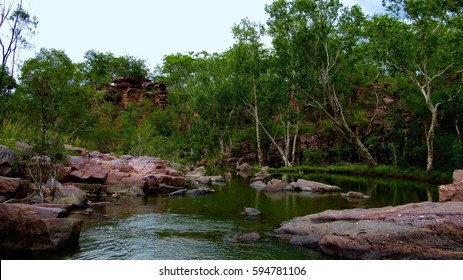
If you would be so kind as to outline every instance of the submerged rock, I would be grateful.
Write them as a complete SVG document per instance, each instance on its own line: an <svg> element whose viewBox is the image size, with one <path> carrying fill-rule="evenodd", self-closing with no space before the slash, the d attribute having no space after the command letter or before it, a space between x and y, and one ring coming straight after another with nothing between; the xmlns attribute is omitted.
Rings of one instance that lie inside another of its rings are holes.
<svg viewBox="0 0 463 280"><path fill-rule="evenodd" d="M279 237L289 241L290 243L318 249L325 253L347 259L463 259L463 202L454 202L440 203L424 202L424 203L401 205L403 206L367 209L331 210L320 213L296 218L283 224L276 232Z"/></svg>
<svg viewBox="0 0 463 280"><path fill-rule="evenodd" d="M258 210L254 208L246 207L245 206L244 212L247 216L251 217L256 216L261 214L262 213Z"/></svg>
<svg viewBox="0 0 463 280"><path fill-rule="evenodd" d="M253 233L248 233L240 235L235 236L234 239L235 241L240 242L256 242L260 240L262 238L260 234L255 232L251 232Z"/></svg>
<svg viewBox="0 0 463 280"><path fill-rule="evenodd" d="M346 193L342 193L341 196L349 198L368 199L371 197L359 192L350 191Z"/></svg>
<svg viewBox="0 0 463 280"><path fill-rule="evenodd" d="M187 191L187 189L180 189L182 190L175 191L169 194L169 196L181 196L186 195Z"/></svg>
<svg viewBox="0 0 463 280"><path fill-rule="evenodd" d="M215 190L209 188L203 187L200 188L192 189L191 190L183 189L170 193L169 196L176 196L193 195L204 195L209 194L215 192Z"/></svg>
<svg viewBox="0 0 463 280"><path fill-rule="evenodd" d="M189 190L185 193L188 195L202 195L209 194L215 192L215 190L208 188L198 188L196 189Z"/></svg>

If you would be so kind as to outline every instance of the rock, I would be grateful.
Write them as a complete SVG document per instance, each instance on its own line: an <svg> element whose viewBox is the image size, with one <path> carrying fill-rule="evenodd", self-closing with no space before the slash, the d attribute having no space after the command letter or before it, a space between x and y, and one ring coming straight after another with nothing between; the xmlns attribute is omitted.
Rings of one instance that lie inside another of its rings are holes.
<svg viewBox="0 0 463 280"><path fill-rule="evenodd" d="M72 166L72 170L70 177L75 180L82 182L93 183L103 183L106 181L109 171L101 166L91 161L90 159L82 157L77 157L73 156L75 157L70 157L70 162Z"/></svg>
<svg viewBox="0 0 463 280"><path fill-rule="evenodd" d="M244 163L236 167L237 171L242 172L248 173L252 173L252 168L248 163Z"/></svg>
<svg viewBox="0 0 463 280"><path fill-rule="evenodd" d="M131 160L135 158L133 155L121 155L119 158L123 160Z"/></svg>
<svg viewBox="0 0 463 280"><path fill-rule="evenodd" d="M195 184L200 185L207 185L205 186L211 185L211 181L212 182L210 177L208 176L203 176L196 178L194 182Z"/></svg>
<svg viewBox="0 0 463 280"><path fill-rule="evenodd" d="M291 183L291 185L294 189L295 190L299 191L320 192L336 192L341 191L341 188L334 186L321 183L302 179L298 179L297 182L295 182Z"/></svg>
<svg viewBox="0 0 463 280"><path fill-rule="evenodd" d="M70 151L74 153L75 155L80 156L87 156L88 153L85 149L71 146L71 145L64 144L64 148L68 151Z"/></svg>
<svg viewBox="0 0 463 280"><path fill-rule="evenodd" d="M204 195L209 194L215 192L215 190L209 188L205 188L201 187L201 188L192 189L187 191L186 194L189 195Z"/></svg>
<svg viewBox="0 0 463 280"><path fill-rule="evenodd" d="M146 180L143 185L142 189L145 194L151 194L158 193L160 189L160 185L159 181L155 178L150 179L152 180Z"/></svg>
<svg viewBox="0 0 463 280"><path fill-rule="evenodd" d="M244 212L248 217L253 217L261 214L262 213L258 210L254 208L249 207L245 207Z"/></svg>
<svg viewBox="0 0 463 280"><path fill-rule="evenodd" d="M249 185L252 187L258 190L261 190L265 188L266 186L266 184L262 181L258 180L260 181L256 181Z"/></svg>
<svg viewBox="0 0 463 280"><path fill-rule="evenodd" d="M206 171L205 167L201 166L196 168L192 171L188 172L185 174L185 178L189 181L194 181L198 178L201 177L206 176Z"/></svg>
<svg viewBox="0 0 463 280"><path fill-rule="evenodd" d="M126 164L124 165L119 166L119 172L129 173L133 171L134 170L133 166Z"/></svg>
<svg viewBox="0 0 463 280"><path fill-rule="evenodd" d="M19 162L15 153L7 147L2 145L0 145L0 176L11 177L21 177L24 173L24 169L20 163Z"/></svg>
<svg viewBox="0 0 463 280"><path fill-rule="evenodd" d="M269 167L265 166L267 167L262 167L260 171L259 172L255 174L255 178L252 178L251 181L266 181L272 176L268 171Z"/></svg>
<svg viewBox="0 0 463 280"><path fill-rule="evenodd" d="M185 171L186 169L186 168L183 164L177 163L171 163L171 167L176 170L178 170Z"/></svg>
<svg viewBox="0 0 463 280"><path fill-rule="evenodd" d="M320 213L296 218L283 224L276 232L279 237L289 241L290 243L318 249L325 253L346 259L463 259L463 206L463 202L452 202L442 203L424 202L424 203L401 205L403 206L367 209L331 210Z"/></svg>
<svg viewBox="0 0 463 280"><path fill-rule="evenodd" d="M54 196L53 201L54 203L63 204L68 204L74 207L85 207L87 204L88 200L88 196L86 192L78 188L73 185L63 185L65 186L58 187L58 190L54 192Z"/></svg>
<svg viewBox="0 0 463 280"><path fill-rule="evenodd" d="M169 194L169 196L182 196L186 195L187 191L187 189L180 189L182 190L175 191Z"/></svg>
<svg viewBox="0 0 463 280"><path fill-rule="evenodd" d="M216 175L218 176L209 176L211 180L211 184L220 184L225 183L226 180L224 176Z"/></svg>
<svg viewBox="0 0 463 280"><path fill-rule="evenodd" d="M256 242L258 241L262 238L260 234L255 232L251 232L253 233L248 233L240 235L234 237L234 240L240 242Z"/></svg>
<svg viewBox="0 0 463 280"><path fill-rule="evenodd" d="M350 191L346 193L342 193L341 196L347 197L350 198L367 199L368 199L371 197L359 192Z"/></svg>
<svg viewBox="0 0 463 280"><path fill-rule="evenodd" d="M457 184L453 184L443 185L438 187L439 191L439 201L441 202L456 201L463 201L463 182L461 182Z"/></svg>
<svg viewBox="0 0 463 280"><path fill-rule="evenodd" d="M453 174L453 179L454 179L453 183L455 184L462 183L463 181L463 169L457 169L459 170L455 170Z"/></svg>
<svg viewBox="0 0 463 280"><path fill-rule="evenodd" d="M81 219L58 218L65 210L57 208L49 208L31 205L21 204L0 204L0 250L7 250L36 251L57 251L69 247L78 245L82 223Z"/></svg>
<svg viewBox="0 0 463 280"><path fill-rule="evenodd" d="M133 186L131 187L130 187L127 193L128 196L143 196L145 195L144 191L139 187L137 186Z"/></svg>
<svg viewBox="0 0 463 280"><path fill-rule="evenodd" d="M27 196L28 189L27 188L23 183L21 178L14 178L4 177L0 176L0 196L4 196L6 200L13 198L22 198Z"/></svg>
<svg viewBox="0 0 463 280"><path fill-rule="evenodd" d="M143 186L145 182L145 181L141 176L141 175L135 172L129 172L131 173L117 171L115 170L111 170L106 180L103 185L110 186L119 186L128 188L132 186L144 187Z"/></svg>
<svg viewBox="0 0 463 280"><path fill-rule="evenodd" d="M288 191L292 190L292 187L286 182L282 180L276 179L272 179L271 181L266 184L266 186L261 190L268 192L273 192Z"/></svg>

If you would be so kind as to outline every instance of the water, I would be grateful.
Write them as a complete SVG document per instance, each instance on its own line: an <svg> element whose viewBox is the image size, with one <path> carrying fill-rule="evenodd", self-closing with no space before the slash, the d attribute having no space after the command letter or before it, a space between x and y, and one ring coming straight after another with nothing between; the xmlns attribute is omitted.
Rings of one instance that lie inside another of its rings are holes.
<svg viewBox="0 0 463 280"><path fill-rule="evenodd" d="M165 194L143 198L123 197L117 200L110 200L111 204L92 207L93 212L90 216L77 213L71 215L84 220L80 241L80 248L53 257L60 259L102 259L106 260L117 259L180 259L184 260L201 259L327 259L331 258L315 250L292 246L274 237L272 233L283 222L295 217L319 212L329 209L369 208L425 201L436 201L438 197L437 186L424 183L385 179L364 178L344 176L308 175L304 178L339 186L343 192L352 191L359 191L372 197L367 200L346 199L338 193L327 194L282 192L278 193L266 193L257 191L249 186L249 182L242 178L235 178L224 186L211 186L217 192L204 196L169 197ZM257 231L262 236L262 240L252 243L235 242L234 236ZM243 214L244 207L255 207L263 213L255 218L250 218Z"/></svg>

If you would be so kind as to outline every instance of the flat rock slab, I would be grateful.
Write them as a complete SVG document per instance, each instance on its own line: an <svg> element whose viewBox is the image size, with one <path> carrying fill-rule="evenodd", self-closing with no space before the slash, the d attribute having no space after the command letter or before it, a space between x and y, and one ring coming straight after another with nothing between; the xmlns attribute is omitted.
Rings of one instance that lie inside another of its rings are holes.
<svg viewBox="0 0 463 280"><path fill-rule="evenodd" d="M0 250L11 251L57 251L61 249L78 245L81 228L83 222L79 219L59 218L66 215L66 210L61 208L55 208L21 204L0 204Z"/></svg>
<svg viewBox="0 0 463 280"><path fill-rule="evenodd" d="M283 224L276 232L279 237L288 241L293 244L307 247L316 248L327 254L333 255L345 259L463 259L463 202L454 202L440 203L424 202L424 203L401 205L403 206L367 209L331 210L320 213L296 218Z"/></svg>

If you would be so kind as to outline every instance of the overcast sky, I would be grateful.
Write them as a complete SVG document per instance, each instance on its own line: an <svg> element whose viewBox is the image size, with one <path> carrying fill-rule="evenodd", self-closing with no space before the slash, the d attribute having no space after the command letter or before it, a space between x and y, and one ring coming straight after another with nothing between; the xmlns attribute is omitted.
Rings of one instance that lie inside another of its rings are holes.
<svg viewBox="0 0 463 280"><path fill-rule="evenodd" d="M206 51L210 53L217 52L223 52L233 45L234 41L231 31L232 26L247 17L252 21L265 23L268 17L264 9L266 4L271 4L273 0L129 0L72 0L67 1L59 0L31 0L25 1L27 10L39 19L38 34L31 40L35 47L34 52L23 51L22 58L26 59L33 56L42 47L63 50L75 62L83 61L85 52L91 49L101 52L111 52L117 56L130 55L140 59L146 60L151 68L161 63L164 56L170 54ZM382 11L381 0L340 0L347 6L360 4L365 12L371 14Z"/></svg>

